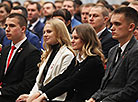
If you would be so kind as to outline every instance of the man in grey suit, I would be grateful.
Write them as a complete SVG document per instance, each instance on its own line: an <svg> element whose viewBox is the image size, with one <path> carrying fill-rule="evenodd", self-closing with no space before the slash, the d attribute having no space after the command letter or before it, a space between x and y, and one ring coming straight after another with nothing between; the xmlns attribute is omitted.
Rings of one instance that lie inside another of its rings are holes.
<svg viewBox="0 0 138 102"><path fill-rule="evenodd" d="M100 88L96 93L92 95L92 97L87 101L90 102L136 102L136 101L138 98L138 65L137 61L138 57L138 43L133 35L133 33L137 25L138 21L138 16L137 11L132 8L128 7L123 7L115 10L111 18L111 23L113 24L111 29L112 31L112 36L113 38L118 40L119 42L119 44L115 46L110 50L109 54L109 58L107 64L107 69ZM117 54L117 49L120 48L122 49L120 58L118 52ZM115 63L116 61L116 65Z"/></svg>

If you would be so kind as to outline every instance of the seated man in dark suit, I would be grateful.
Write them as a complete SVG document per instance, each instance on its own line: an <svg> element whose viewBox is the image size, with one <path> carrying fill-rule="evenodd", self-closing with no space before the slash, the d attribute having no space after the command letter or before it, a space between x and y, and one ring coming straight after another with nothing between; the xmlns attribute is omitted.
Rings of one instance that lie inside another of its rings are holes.
<svg viewBox="0 0 138 102"><path fill-rule="evenodd" d="M29 3L27 7L28 15L28 29L30 30L38 36L40 40L40 42L43 34L44 23L41 23L40 19L39 16L40 18L40 13L41 7L39 3L37 2L33 2Z"/></svg>
<svg viewBox="0 0 138 102"><path fill-rule="evenodd" d="M26 28L27 26L27 22L26 18L22 15L21 14L13 13L14 14L10 14L6 19L5 25L6 27L5 29L7 38L12 41L10 46L5 46L7 47L2 48L0 60L0 101L3 102L15 102L16 98L20 95L24 93L29 93L33 86L35 82L36 77L38 72L38 68L37 65L40 61L40 51L31 44L27 39L25 35Z"/></svg>
<svg viewBox="0 0 138 102"><path fill-rule="evenodd" d="M92 95L92 98L87 102L136 102L136 101L138 98L138 65L137 61L138 57L138 43L133 34L133 33L135 29L138 25L138 16L137 11L130 7L123 7L115 10L111 18L112 28L111 28L113 36L112 34L112 36L113 38L119 41L119 43L110 50L108 59L106 72L104 77L100 88L96 93Z"/></svg>
<svg viewBox="0 0 138 102"><path fill-rule="evenodd" d="M91 10L90 9L89 18L89 23L93 26L97 33L97 35L101 42L102 46L103 53L106 59L107 57L108 59L108 52L110 49L111 48L118 43L118 41L113 39L112 36L111 30L110 32L109 29L106 28L106 25L109 19L109 13L107 9L103 6L93 6Z"/></svg>
<svg viewBox="0 0 138 102"><path fill-rule="evenodd" d="M25 33L28 41L32 44L37 48L40 50L41 50L41 47L40 42L38 36L33 33L27 29L26 28L26 32ZM13 8L12 7L11 13L18 13L24 15L27 19L28 15L26 8L25 8L22 6L17 6ZM5 36L5 38L4 38L2 43L3 45L4 46L9 45L11 42L11 40L7 40L9 39Z"/></svg>

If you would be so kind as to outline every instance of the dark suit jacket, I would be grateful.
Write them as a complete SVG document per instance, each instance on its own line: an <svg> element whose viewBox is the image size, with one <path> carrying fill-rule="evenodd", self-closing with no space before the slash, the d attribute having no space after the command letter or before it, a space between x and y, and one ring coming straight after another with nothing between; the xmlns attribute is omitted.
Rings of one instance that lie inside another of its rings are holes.
<svg viewBox="0 0 138 102"><path fill-rule="evenodd" d="M41 38L43 35L43 29L45 24L40 22L40 19L39 21L34 27L32 31L34 33L35 33L39 38L41 42Z"/></svg>
<svg viewBox="0 0 138 102"><path fill-rule="evenodd" d="M92 97L97 100L96 102L102 101L103 102L136 102L136 99L138 99L138 65L137 61L138 57L138 43L134 37L134 35L126 47L125 50L122 55L117 64L113 68L113 62L118 45L117 45L111 49L111 50L109 53L109 58L107 64L107 69L100 88Z"/></svg>
<svg viewBox="0 0 138 102"><path fill-rule="evenodd" d="M17 50L10 64L6 73L5 75L4 73L6 65L6 62L9 50L10 50L10 46L4 47L2 50L2 52L0 62L0 82L2 82L2 88L0 90L2 94L0 97L0 102L15 102L15 99L20 95L25 93L29 93L33 86L35 82L38 71L37 63L41 62L40 61L40 52L26 40Z"/></svg>
<svg viewBox="0 0 138 102"><path fill-rule="evenodd" d="M68 92L66 99L66 101L77 102L84 102L85 100L90 98L91 94L95 92L99 88L101 81L101 80L104 75L104 69L102 63L102 62L99 56L88 56L84 61L80 63L75 66L76 61L75 58L73 60L70 65L67 69L67 70L63 72L64 73L60 75L55 78L48 84L42 88L42 91L46 93L46 94L50 100L56 97L61 95L66 92Z"/></svg>
<svg viewBox="0 0 138 102"><path fill-rule="evenodd" d="M102 33L99 38L101 42L102 46L103 53L106 59L107 57L108 59L108 53L110 49L111 48L117 44L118 44L118 41L113 39L112 37L112 33L106 28Z"/></svg>

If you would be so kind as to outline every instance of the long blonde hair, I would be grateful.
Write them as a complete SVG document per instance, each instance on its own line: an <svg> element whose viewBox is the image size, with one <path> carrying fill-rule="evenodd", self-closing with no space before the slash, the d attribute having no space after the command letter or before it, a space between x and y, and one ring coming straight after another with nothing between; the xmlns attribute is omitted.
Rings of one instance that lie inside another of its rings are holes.
<svg viewBox="0 0 138 102"><path fill-rule="evenodd" d="M82 52L83 52L85 56L94 56L98 55L100 56L103 63L103 65L105 61L104 56L102 52L102 50L101 43L96 34L96 32L93 27L89 24L82 24L77 26L73 29L77 31L76 32L80 38L84 43L83 47L82 48Z"/></svg>
<svg viewBox="0 0 138 102"><path fill-rule="evenodd" d="M74 55L75 55L75 54L71 46L71 39L68 31L66 26L63 21L62 21L58 19L51 19L45 22L47 23L44 25L49 24L50 24L52 28L52 30L53 30L56 37L56 39L62 48L63 44L64 45L68 47L68 49L72 51ZM41 63L43 63L51 51L52 49L51 50L51 45L47 44L45 40L45 38L43 44L44 51L41 57L41 61L42 59ZM44 28L45 30L46 25Z"/></svg>

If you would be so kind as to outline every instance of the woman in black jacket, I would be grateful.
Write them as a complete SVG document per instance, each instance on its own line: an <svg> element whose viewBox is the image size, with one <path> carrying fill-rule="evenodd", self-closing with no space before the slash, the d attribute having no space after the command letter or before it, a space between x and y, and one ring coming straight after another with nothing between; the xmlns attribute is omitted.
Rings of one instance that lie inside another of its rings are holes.
<svg viewBox="0 0 138 102"><path fill-rule="evenodd" d="M72 35L72 45L73 49L77 51L77 56L74 58L69 66L66 71L55 78L50 82L46 85L40 89L40 91L33 95L28 99L27 98L27 102L42 102L42 100L50 101L56 97L61 95L66 92L67 92L67 96L65 102L83 102L87 99L89 99L92 94L97 91L100 86L102 78L104 75L104 66L103 68L104 60L104 56L101 51L101 46L100 42L97 37L95 30L88 24L82 24L80 25L75 27L75 28Z"/></svg>

